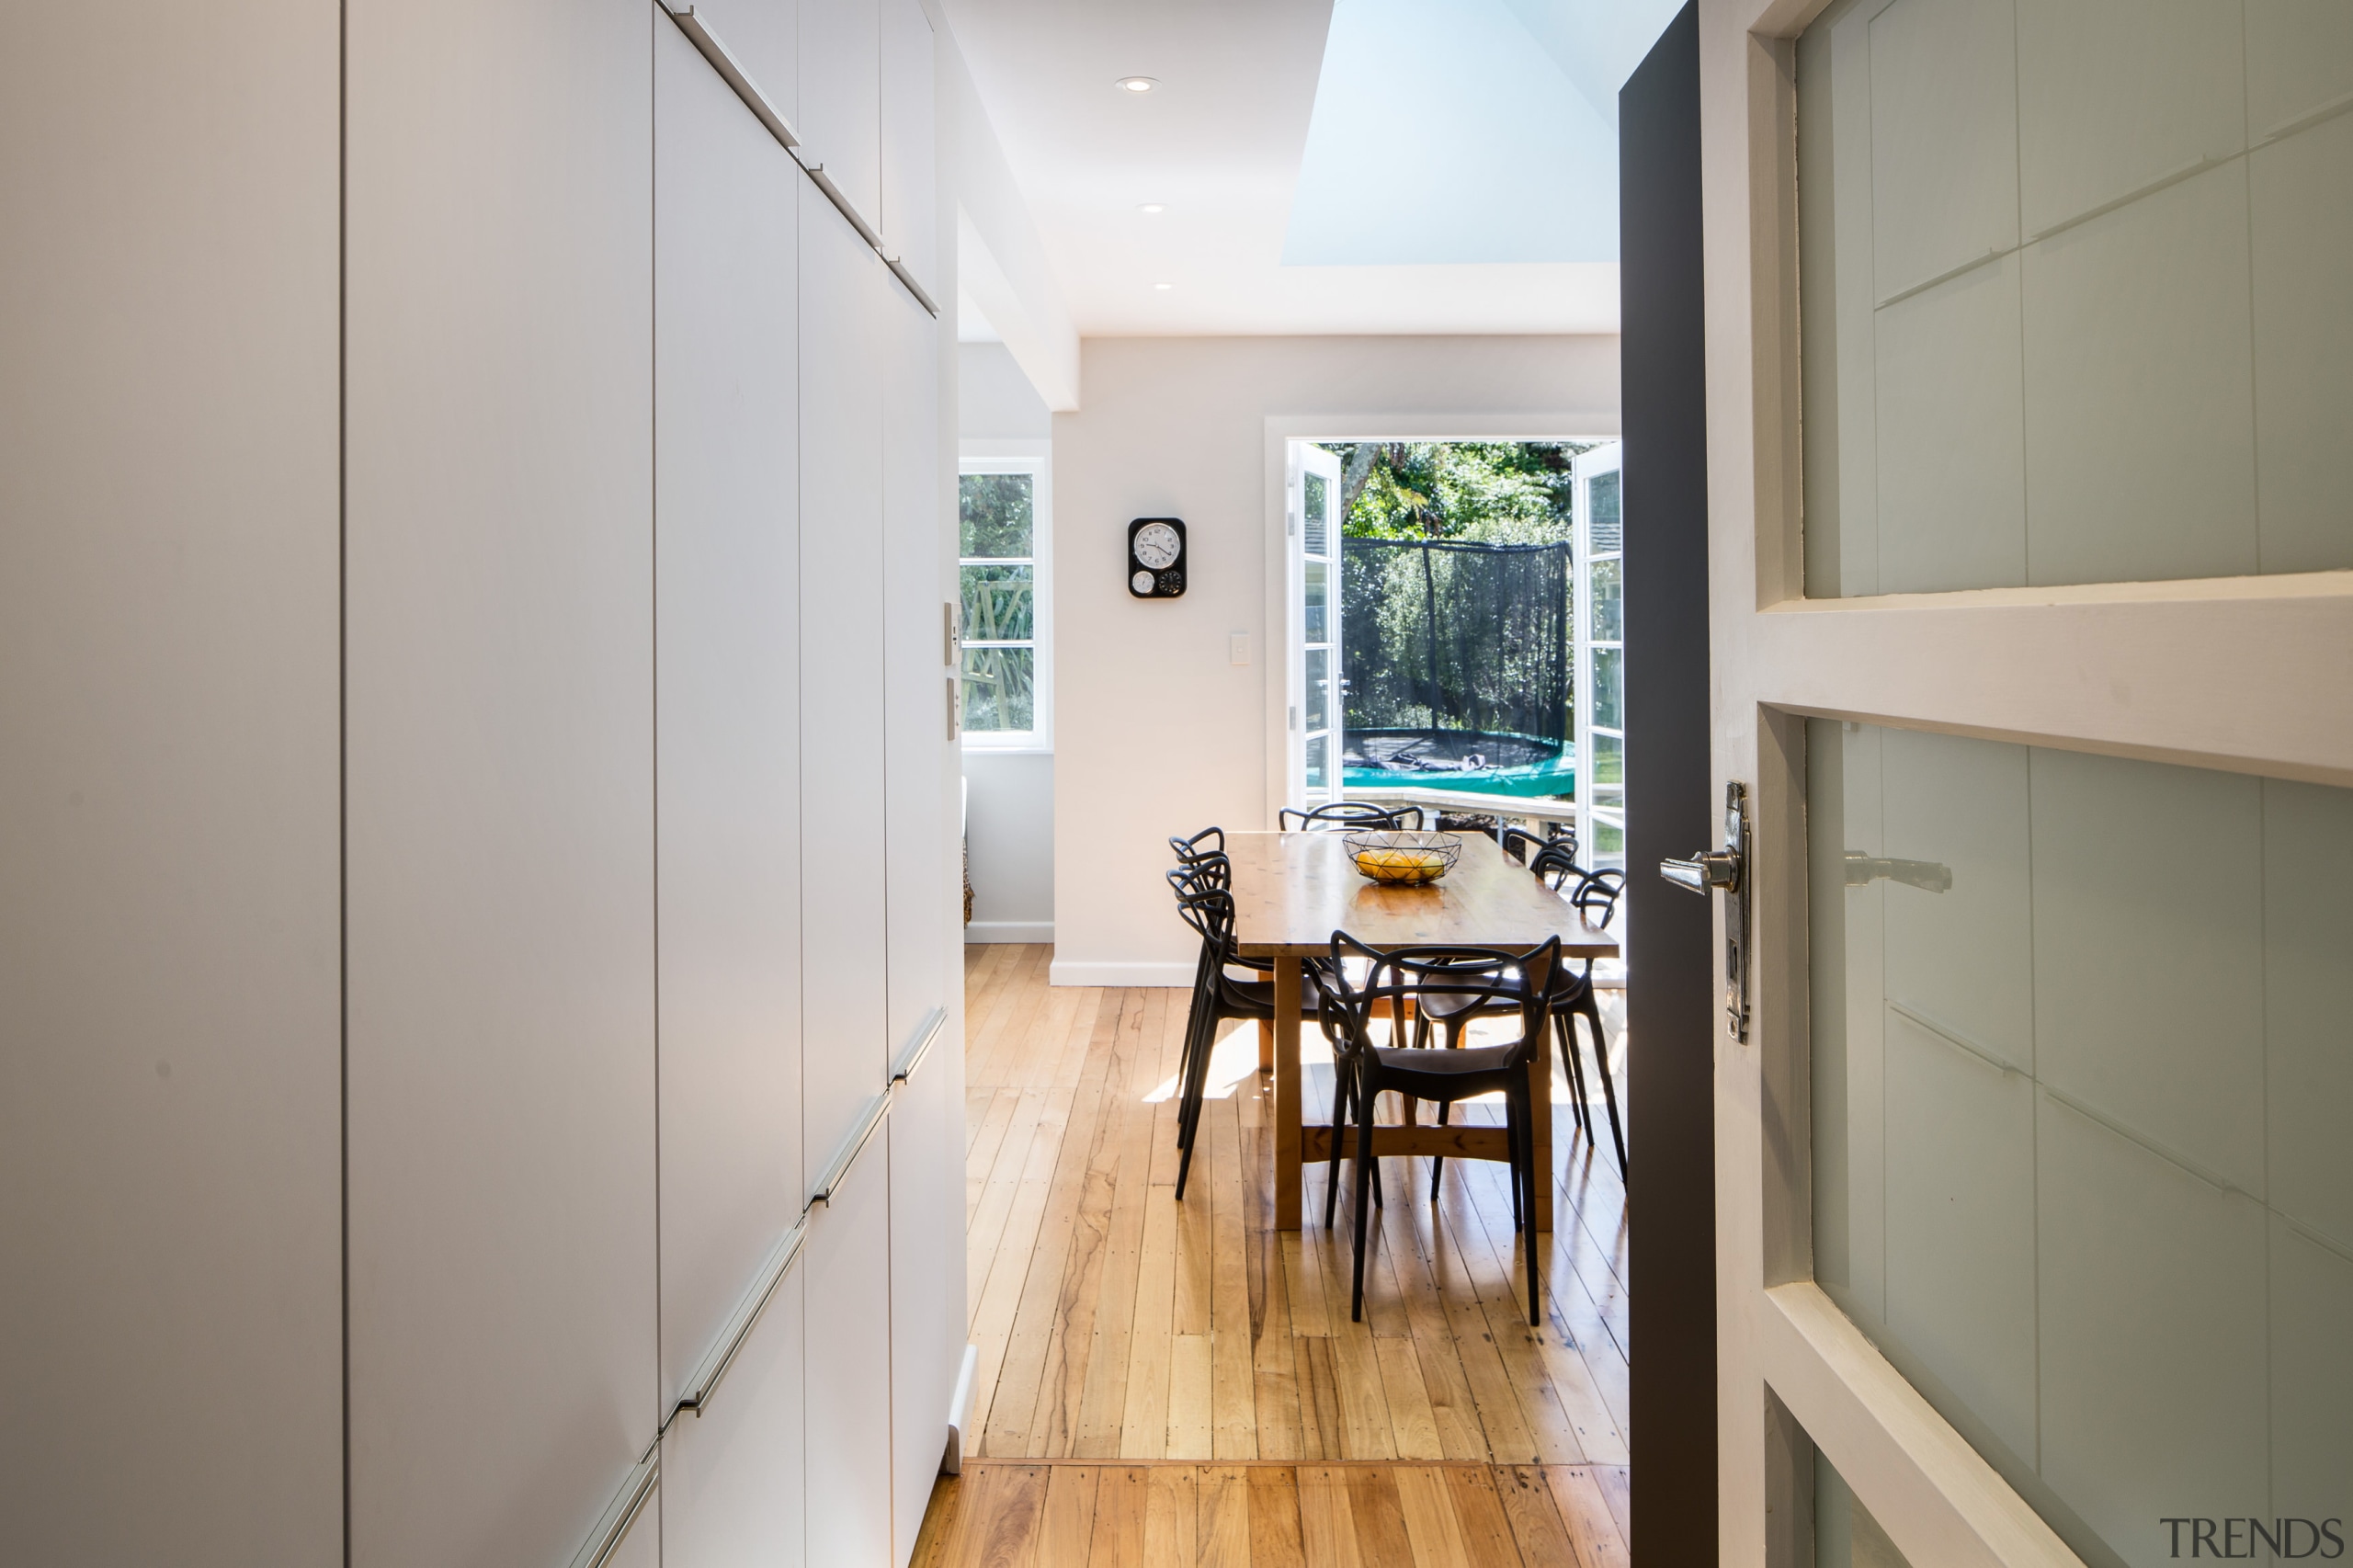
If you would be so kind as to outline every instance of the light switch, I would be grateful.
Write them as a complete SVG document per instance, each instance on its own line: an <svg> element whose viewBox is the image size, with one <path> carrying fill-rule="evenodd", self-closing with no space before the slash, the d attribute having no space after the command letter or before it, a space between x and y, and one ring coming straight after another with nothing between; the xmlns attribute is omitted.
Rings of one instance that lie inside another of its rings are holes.
<svg viewBox="0 0 2353 1568"><path fill-rule="evenodd" d="M1229 657L1231 665L1240 666L1251 665L1251 634L1242 631L1234 631L1229 635Z"/></svg>

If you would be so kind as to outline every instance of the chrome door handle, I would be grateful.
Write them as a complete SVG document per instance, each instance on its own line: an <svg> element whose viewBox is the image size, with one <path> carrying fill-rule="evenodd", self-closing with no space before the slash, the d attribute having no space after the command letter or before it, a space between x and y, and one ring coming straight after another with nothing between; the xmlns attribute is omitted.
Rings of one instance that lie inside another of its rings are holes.
<svg viewBox="0 0 2353 1568"><path fill-rule="evenodd" d="M1748 1037L1749 1013L1746 993L1748 943L1750 828L1745 787L1737 781L1726 784L1725 841L1720 849L1703 851L1688 859L1662 859L1658 869L1662 878L1673 885L1704 897L1711 889L1726 892L1724 979L1727 1017L1736 1040L1745 1042Z"/></svg>

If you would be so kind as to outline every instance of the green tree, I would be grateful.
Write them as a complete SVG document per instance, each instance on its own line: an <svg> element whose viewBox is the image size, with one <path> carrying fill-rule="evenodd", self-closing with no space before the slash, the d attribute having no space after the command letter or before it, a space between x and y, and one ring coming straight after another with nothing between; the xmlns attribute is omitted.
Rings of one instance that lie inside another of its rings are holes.
<svg viewBox="0 0 2353 1568"><path fill-rule="evenodd" d="M1366 442L1322 444L1343 462L1341 508L1344 536L1365 538L1438 538L1478 542L1545 543L1570 538L1574 488L1571 462L1585 444L1544 442Z"/></svg>

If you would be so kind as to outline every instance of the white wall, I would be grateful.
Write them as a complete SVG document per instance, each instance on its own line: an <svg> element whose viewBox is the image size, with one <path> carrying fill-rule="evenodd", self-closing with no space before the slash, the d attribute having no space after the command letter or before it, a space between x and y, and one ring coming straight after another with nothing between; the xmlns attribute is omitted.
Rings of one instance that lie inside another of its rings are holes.
<svg viewBox="0 0 2353 1568"><path fill-rule="evenodd" d="M1053 830L1054 758L1051 752L999 752L971 750L963 757L968 788L966 830L975 907L964 938L970 943L1051 941L1053 931ZM973 342L957 346L960 433L963 438L1045 439L1051 434L1052 415L1005 343Z"/></svg>
<svg viewBox="0 0 2353 1568"><path fill-rule="evenodd" d="M1559 436L1614 434L1619 426L1618 339L1599 337L1090 339L1084 344L1085 411L1054 417L1057 810L1055 983L1189 983L1192 963L1164 881L1167 835L1217 824L1231 829L1270 827L1278 802L1268 796L1267 639L1283 622L1267 615L1268 549L1279 545L1279 496L1269 497L1269 421L1302 436L1530 434L1557 415ZM1179 516L1188 524L1189 592L1176 601L1137 602L1124 591L1124 524L1145 515ZM1253 665L1229 663L1229 633L1251 634Z"/></svg>
<svg viewBox="0 0 2353 1568"><path fill-rule="evenodd" d="M963 759L969 783L967 840L970 852L969 873L974 894L973 918L966 929L967 943L1052 941L1055 882L1055 756L1050 752L971 752Z"/></svg>
<svg viewBox="0 0 2353 1568"><path fill-rule="evenodd" d="M962 437L1005 437L1044 440L1052 434L1052 415L1007 347L1003 342L969 342L957 345L960 433Z"/></svg>

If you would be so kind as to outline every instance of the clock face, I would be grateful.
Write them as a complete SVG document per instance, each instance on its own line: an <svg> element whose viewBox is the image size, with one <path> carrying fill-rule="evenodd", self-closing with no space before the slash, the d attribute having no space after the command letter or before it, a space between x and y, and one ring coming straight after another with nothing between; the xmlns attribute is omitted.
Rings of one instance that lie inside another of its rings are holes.
<svg viewBox="0 0 2353 1568"><path fill-rule="evenodd" d="M1176 530L1163 523L1154 523L1137 531L1131 542L1133 557L1142 565L1155 571L1162 570L1176 564L1180 550L1180 541Z"/></svg>
<svg viewBox="0 0 2353 1568"><path fill-rule="evenodd" d="M1150 572L1139 570L1131 577L1131 590L1138 595L1151 594L1154 584L1154 579Z"/></svg>

